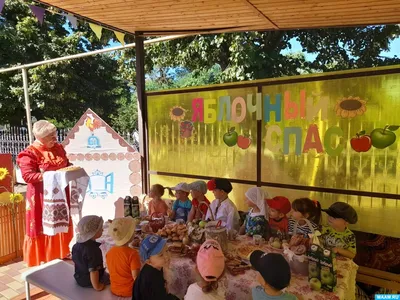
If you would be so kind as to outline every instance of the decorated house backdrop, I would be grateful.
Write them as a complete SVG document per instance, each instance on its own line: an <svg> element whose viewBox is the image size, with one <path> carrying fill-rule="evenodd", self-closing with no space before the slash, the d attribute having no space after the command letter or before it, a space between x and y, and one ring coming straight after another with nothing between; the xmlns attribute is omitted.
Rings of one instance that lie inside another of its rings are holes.
<svg viewBox="0 0 400 300"><path fill-rule="evenodd" d="M138 196L142 193L140 167L140 154L131 146L94 112L88 109L72 129L63 143L65 147L70 162L85 169L90 177L88 189L84 200L82 212L82 216L95 214L101 216L106 220L124 216L123 199L126 196Z"/></svg>
<svg viewBox="0 0 400 300"><path fill-rule="evenodd" d="M400 182L400 154L398 140L400 136L400 66L391 67L273 79L171 91L151 92L147 94L148 104L150 182L171 186L180 181L193 181L197 177L226 177L236 181L231 197L240 210L247 210L244 194L248 188L257 184L265 187L270 196L284 195L292 201L299 197L309 197L320 201L324 208L337 201L344 201L355 207L359 215L359 222L351 229L396 237L400 237L400 225L397 219L400 212L398 197Z"/></svg>

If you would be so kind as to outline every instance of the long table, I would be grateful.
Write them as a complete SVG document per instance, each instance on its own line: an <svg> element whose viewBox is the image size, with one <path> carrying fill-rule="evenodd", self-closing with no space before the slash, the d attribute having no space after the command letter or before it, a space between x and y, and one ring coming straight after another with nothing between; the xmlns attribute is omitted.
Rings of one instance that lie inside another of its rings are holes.
<svg viewBox="0 0 400 300"><path fill-rule="evenodd" d="M317 291L313 291L309 286L308 277L291 273L292 277L290 285L286 290L295 295L301 300L355 300L355 291L356 277L358 266L351 260L344 258L337 258L337 286L335 292ZM198 280L198 275L195 269L195 263L189 258L176 256L172 255L169 268L165 270L165 278L167 282L169 291L182 299L186 293L188 286ZM256 271L252 269L234 277L227 270L219 281L219 288L222 289L227 300L252 300L251 288L257 285L256 276ZM253 244L252 239L245 236L239 236L236 241L229 243L229 251L237 251L240 247ZM106 224L104 234L98 241L102 243L101 247L105 262L105 255L114 244L112 240L107 234ZM265 251L270 253L274 250L266 244L259 246Z"/></svg>

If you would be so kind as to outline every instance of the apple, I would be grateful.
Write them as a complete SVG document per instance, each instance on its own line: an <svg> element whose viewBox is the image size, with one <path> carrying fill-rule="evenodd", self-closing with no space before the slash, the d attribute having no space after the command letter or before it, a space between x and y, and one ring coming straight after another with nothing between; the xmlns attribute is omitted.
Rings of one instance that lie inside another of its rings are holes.
<svg viewBox="0 0 400 300"><path fill-rule="evenodd" d="M312 290L319 291L321 288L321 281L317 278L311 278L309 281L310 286Z"/></svg>
<svg viewBox="0 0 400 300"><path fill-rule="evenodd" d="M330 286L328 285L333 285L334 281L334 279L333 274L329 271L321 271L321 280L322 284L326 285Z"/></svg>
<svg viewBox="0 0 400 300"><path fill-rule="evenodd" d="M236 132L234 127L233 127L229 129L228 132L224 134L223 139L224 143L228 146L231 147L236 145L238 140L238 136L237 132Z"/></svg>
<svg viewBox="0 0 400 300"><path fill-rule="evenodd" d="M371 137L369 135L365 135L365 131L362 131L358 133L357 132L356 137L355 137L350 140L351 148L357 152L368 152L372 145Z"/></svg>
<svg viewBox="0 0 400 300"><path fill-rule="evenodd" d="M392 132L397 130L400 126L386 126L382 129L383 128L377 128L372 131L370 135L371 136L372 144L375 148L382 149L386 148L393 144L396 139L396 135Z"/></svg>
<svg viewBox="0 0 400 300"><path fill-rule="evenodd" d="M244 149L248 149L250 146L252 142L251 138L241 135L237 137L239 138L238 139L237 144L239 148Z"/></svg>
<svg viewBox="0 0 400 300"><path fill-rule="evenodd" d="M279 241L275 241L270 245L273 247L277 249L280 249L281 247L281 243Z"/></svg>
<svg viewBox="0 0 400 300"><path fill-rule="evenodd" d="M206 226L207 222L206 221L202 221L199 223L199 227L202 228L204 228Z"/></svg>
<svg viewBox="0 0 400 300"><path fill-rule="evenodd" d="M309 265L309 277L314 278L318 278L320 274L320 271L317 265L310 262Z"/></svg>

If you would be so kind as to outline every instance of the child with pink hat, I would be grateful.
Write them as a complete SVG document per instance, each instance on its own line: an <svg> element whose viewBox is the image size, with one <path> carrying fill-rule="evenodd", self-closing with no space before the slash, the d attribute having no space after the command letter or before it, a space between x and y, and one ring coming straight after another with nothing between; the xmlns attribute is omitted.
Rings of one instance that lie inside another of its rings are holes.
<svg viewBox="0 0 400 300"><path fill-rule="evenodd" d="M221 247L217 241L210 239L204 242L198 251L196 263L197 263L197 269L201 276L201 281L190 285L184 299L191 300L221 300L225 299L224 293L222 289L218 289L218 281L225 269L225 258Z"/></svg>

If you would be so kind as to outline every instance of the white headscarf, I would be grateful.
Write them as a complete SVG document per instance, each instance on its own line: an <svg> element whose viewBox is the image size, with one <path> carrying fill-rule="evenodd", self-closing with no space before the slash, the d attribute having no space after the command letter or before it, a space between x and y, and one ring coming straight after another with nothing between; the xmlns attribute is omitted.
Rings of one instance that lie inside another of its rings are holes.
<svg viewBox="0 0 400 300"><path fill-rule="evenodd" d="M251 187L245 194L248 199L255 204L259 208L260 212L254 213L253 213L251 208L250 212L249 212L252 217L262 215L266 217L267 217L268 211L267 212L268 209L266 204L266 200L269 196L267 192L265 192L262 188L258 187Z"/></svg>

